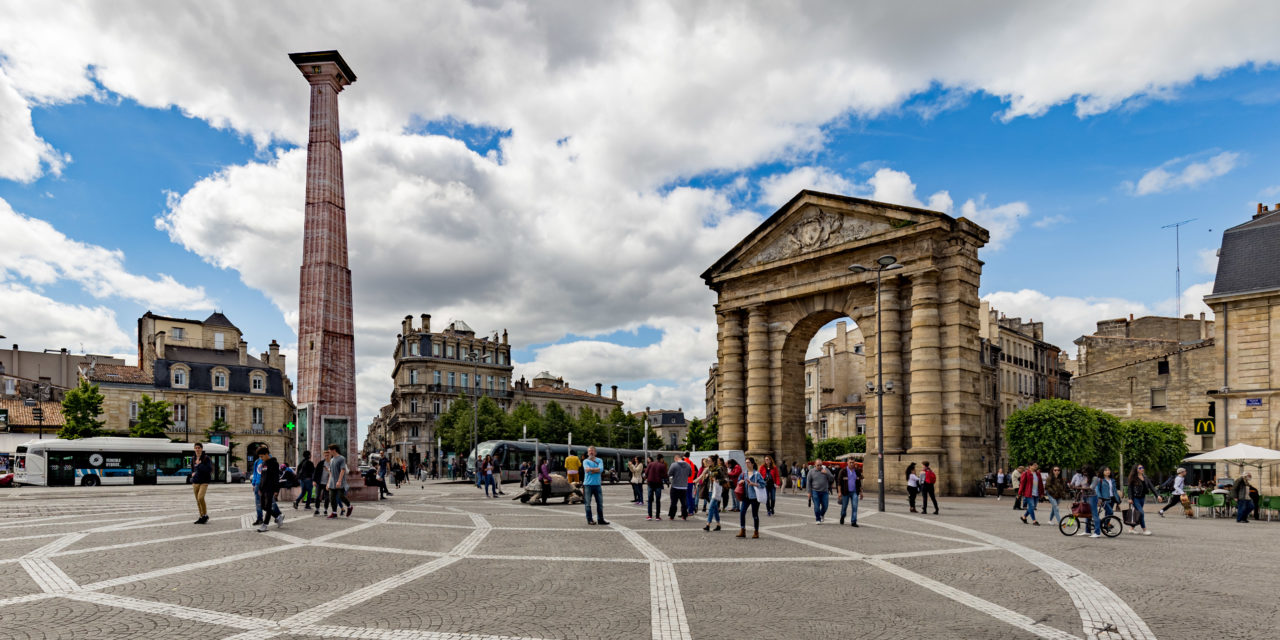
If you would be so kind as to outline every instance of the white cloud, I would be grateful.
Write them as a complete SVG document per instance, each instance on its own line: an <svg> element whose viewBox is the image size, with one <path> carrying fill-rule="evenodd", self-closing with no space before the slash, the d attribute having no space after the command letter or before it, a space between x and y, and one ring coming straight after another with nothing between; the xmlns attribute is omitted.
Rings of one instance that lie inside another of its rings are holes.
<svg viewBox="0 0 1280 640"><path fill-rule="evenodd" d="M114 311L101 305L93 307L63 303L49 298L15 282L0 282L0 325L8 338L6 343L19 344L20 348L37 351L48 348L66 348L75 353L85 352L106 354L137 351L132 339L120 329Z"/></svg>
<svg viewBox="0 0 1280 640"><path fill-rule="evenodd" d="M207 309L213 306L201 287L187 287L166 274L153 278L132 273L125 268L123 252L72 240L45 221L25 216L14 211L6 200L0 199L0 278L22 278L37 286L51 285L64 280L75 282L97 299L118 298L131 300L159 309Z"/></svg>
<svg viewBox="0 0 1280 640"><path fill-rule="evenodd" d="M32 123L30 106L14 88L4 69L0 67L0 150L0 178L30 183L47 171L58 175L69 157L56 151L51 145L36 134Z"/></svg>
<svg viewBox="0 0 1280 640"><path fill-rule="evenodd" d="M1190 157L1184 157L1172 159L1144 174L1136 185L1126 182L1125 186L1132 193L1138 196L1164 192L1182 188L1191 188L1217 177L1224 175L1236 167L1241 155L1235 152L1223 151L1203 161L1189 161Z"/></svg>
<svg viewBox="0 0 1280 640"><path fill-rule="evenodd" d="M1216 275L1218 262L1217 249L1202 249L1197 252L1197 267L1201 273Z"/></svg>
<svg viewBox="0 0 1280 640"><path fill-rule="evenodd" d="M992 250L999 250L1014 234L1019 228L1021 220L1029 214L1030 210L1026 202L1018 201L991 207L987 206L985 196L968 200L961 206L960 215L970 219L987 229L990 233L990 238L986 248Z"/></svg>
<svg viewBox="0 0 1280 640"><path fill-rule="evenodd" d="M768 176L760 181L761 191L759 202L774 207L779 207L789 201L800 191L806 189L835 194L851 194L855 189L855 184L829 168L817 166L804 166L795 168L788 172Z"/></svg>
<svg viewBox="0 0 1280 640"><path fill-rule="evenodd" d="M1033 223L1034 227L1043 229L1052 227L1070 221L1065 215L1050 215L1042 218Z"/></svg>

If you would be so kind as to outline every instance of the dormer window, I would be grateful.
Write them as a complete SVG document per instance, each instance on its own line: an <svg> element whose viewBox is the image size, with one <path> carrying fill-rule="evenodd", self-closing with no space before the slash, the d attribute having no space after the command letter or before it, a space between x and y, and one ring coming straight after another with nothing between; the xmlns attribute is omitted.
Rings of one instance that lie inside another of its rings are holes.
<svg viewBox="0 0 1280 640"><path fill-rule="evenodd" d="M212 376L212 386L215 391L224 391L228 390L228 372L224 369L219 368L214 370Z"/></svg>
<svg viewBox="0 0 1280 640"><path fill-rule="evenodd" d="M420 355L420 347L418 342L409 342L409 355L416 356Z"/></svg>
<svg viewBox="0 0 1280 640"><path fill-rule="evenodd" d="M173 367L171 374L171 385L176 388L187 388L189 384L189 370L183 365Z"/></svg>
<svg viewBox="0 0 1280 640"><path fill-rule="evenodd" d="M265 375L256 371L251 374L251 392L256 393L265 393Z"/></svg>

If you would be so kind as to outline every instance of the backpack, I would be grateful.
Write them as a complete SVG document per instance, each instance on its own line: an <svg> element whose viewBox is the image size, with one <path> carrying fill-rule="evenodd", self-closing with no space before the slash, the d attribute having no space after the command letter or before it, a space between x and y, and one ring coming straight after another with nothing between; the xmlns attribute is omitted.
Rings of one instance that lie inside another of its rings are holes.
<svg viewBox="0 0 1280 640"><path fill-rule="evenodd" d="M936 484L936 475L931 468L925 468L925 474L924 481L928 484Z"/></svg>

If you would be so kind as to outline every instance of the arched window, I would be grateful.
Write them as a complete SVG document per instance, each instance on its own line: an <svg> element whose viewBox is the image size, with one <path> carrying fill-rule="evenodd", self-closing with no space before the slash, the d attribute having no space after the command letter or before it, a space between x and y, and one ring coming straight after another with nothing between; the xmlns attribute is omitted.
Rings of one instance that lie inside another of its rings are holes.
<svg viewBox="0 0 1280 640"><path fill-rule="evenodd" d="M252 393L265 393L265 381L266 377L264 373L260 371L253 371L250 376L251 382L250 389Z"/></svg>
<svg viewBox="0 0 1280 640"><path fill-rule="evenodd" d="M228 390L229 372L223 368L219 367L212 370L212 388L216 391L224 391Z"/></svg>
<svg viewBox="0 0 1280 640"><path fill-rule="evenodd" d="M190 369L185 365L174 365L171 370L171 386L175 388L188 388L190 377Z"/></svg>

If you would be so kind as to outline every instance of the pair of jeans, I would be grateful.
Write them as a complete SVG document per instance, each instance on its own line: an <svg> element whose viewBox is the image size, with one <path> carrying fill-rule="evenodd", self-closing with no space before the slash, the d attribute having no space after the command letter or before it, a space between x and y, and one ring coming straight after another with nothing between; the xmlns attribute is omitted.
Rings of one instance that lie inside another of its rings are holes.
<svg viewBox="0 0 1280 640"><path fill-rule="evenodd" d="M1025 510L1024 517L1028 518L1035 522L1036 519L1035 509L1037 504L1037 497L1025 497L1023 499L1025 506Z"/></svg>
<svg viewBox="0 0 1280 640"><path fill-rule="evenodd" d="M327 512L328 509L329 499L329 493L327 487L321 484L318 489L318 493L314 508L314 513L319 513L322 504Z"/></svg>
<svg viewBox="0 0 1280 640"><path fill-rule="evenodd" d="M258 502L263 513L266 517L262 520L266 522L272 517L279 517L282 515L276 502L276 494L272 494L260 493Z"/></svg>
<svg viewBox="0 0 1280 640"><path fill-rule="evenodd" d="M604 522L603 509L602 485L583 485L583 501L588 522ZM591 502L594 497L596 508L596 516L594 521L592 517Z"/></svg>
<svg viewBox="0 0 1280 640"><path fill-rule="evenodd" d="M829 501L829 493L826 491L811 491L813 508L816 521L822 522L828 509Z"/></svg>
<svg viewBox="0 0 1280 640"><path fill-rule="evenodd" d="M711 524L714 520L715 524L720 524L720 516L719 512L720 502L719 500L711 500L709 504L707 520L707 524Z"/></svg>
<svg viewBox="0 0 1280 640"><path fill-rule="evenodd" d="M771 516L774 515L776 494L776 487L771 481L767 481L766 494L766 508L767 514Z"/></svg>
<svg viewBox="0 0 1280 640"><path fill-rule="evenodd" d="M647 513L648 517L661 517L661 501L663 489L662 482L654 483L650 482L648 486L648 498Z"/></svg>
<svg viewBox="0 0 1280 640"><path fill-rule="evenodd" d="M494 479L492 474L486 474L481 481L485 491L486 497L489 497L492 487L492 495L496 497L497 493L497 489L494 483Z"/></svg>
<svg viewBox="0 0 1280 640"><path fill-rule="evenodd" d="M1134 509L1136 510L1137 516L1137 526L1142 528L1144 530L1146 529L1145 522L1145 516L1144 512L1145 504L1145 497L1141 498L1135 498L1132 500Z"/></svg>
<svg viewBox="0 0 1280 640"><path fill-rule="evenodd" d="M256 521L263 521L263 510L261 502L260 495L258 491L258 487L255 484L253 488L256 517Z"/></svg>
<svg viewBox="0 0 1280 640"><path fill-rule="evenodd" d="M921 483L921 511L928 513L927 512L929 501L932 499L935 515L938 511L938 506L935 489L935 485L931 483Z"/></svg>
<svg viewBox="0 0 1280 640"><path fill-rule="evenodd" d="M692 483L686 491L685 498L687 505L688 511L692 513L697 513L698 501L698 490Z"/></svg>
<svg viewBox="0 0 1280 640"><path fill-rule="evenodd" d="M687 517L687 489L683 488L678 488L672 487L670 490L670 496L671 504L669 508L669 518L674 519L678 504L682 519Z"/></svg>
<svg viewBox="0 0 1280 640"><path fill-rule="evenodd" d="M1236 522L1247 522L1249 514L1253 511L1253 504L1252 500L1245 499L1245 500L1237 500L1237 513Z"/></svg>
<svg viewBox="0 0 1280 640"><path fill-rule="evenodd" d="M1056 520L1060 521L1059 505L1059 501L1052 496L1046 496L1051 506L1051 511L1049 519L1049 522L1053 522Z"/></svg>
<svg viewBox="0 0 1280 640"><path fill-rule="evenodd" d="M754 530L758 532L759 528L759 501L753 498L747 497L740 501L740 528L745 530L746 514L749 509L752 514Z"/></svg>
<svg viewBox="0 0 1280 640"><path fill-rule="evenodd" d="M1094 495L1086 497L1086 501L1090 508L1092 517L1086 520L1086 533L1091 534L1095 533L1095 526L1100 523L1100 516L1098 512L1099 504L1098 496Z"/></svg>
<svg viewBox="0 0 1280 640"><path fill-rule="evenodd" d="M841 495L841 508L840 517L842 522L846 515L846 508L850 508L850 523L857 523L857 517L859 498L856 493L848 492Z"/></svg>
<svg viewBox="0 0 1280 640"><path fill-rule="evenodd" d="M300 479L300 485L298 497L294 502L294 507L305 500L306 507L309 509L312 503L312 497L310 494L313 486L313 482L311 478L304 477Z"/></svg>
<svg viewBox="0 0 1280 640"><path fill-rule="evenodd" d="M642 503L644 499L643 494L643 485L639 483L632 483L633 494L634 502L638 503Z"/></svg>
<svg viewBox="0 0 1280 640"><path fill-rule="evenodd" d="M345 497L345 489L338 487L329 489L329 501L332 513L336 513L340 510L342 503L350 504Z"/></svg>

